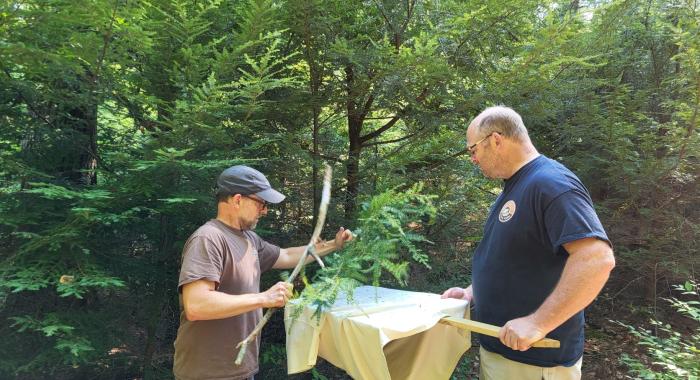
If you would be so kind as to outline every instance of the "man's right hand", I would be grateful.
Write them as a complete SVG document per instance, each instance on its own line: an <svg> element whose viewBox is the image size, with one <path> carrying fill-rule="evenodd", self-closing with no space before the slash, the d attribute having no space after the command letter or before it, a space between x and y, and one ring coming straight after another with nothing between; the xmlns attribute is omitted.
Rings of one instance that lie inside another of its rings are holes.
<svg viewBox="0 0 700 380"><path fill-rule="evenodd" d="M273 308L283 307L291 296L291 289L292 285L285 282L280 281L274 285L266 291L262 293L263 299L263 308Z"/></svg>
<svg viewBox="0 0 700 380"><path fill-rule="evenodd" d="M466 300L471 303L473 302L473 293L471 285L466 288L453 287L445 291L441 296L441 298L452 298Z"/></svg>

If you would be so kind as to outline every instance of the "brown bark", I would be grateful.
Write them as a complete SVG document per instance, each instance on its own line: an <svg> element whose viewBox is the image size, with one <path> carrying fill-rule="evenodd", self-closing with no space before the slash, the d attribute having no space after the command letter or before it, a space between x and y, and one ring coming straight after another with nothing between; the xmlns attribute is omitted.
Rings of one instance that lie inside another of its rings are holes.
<svg viewBox="0 0 700 380"><path fill-rule="evenodd" d="M349 147L348 152L348 161L346 167L346 174L347 186L345 204L345 216L347 220L351 220L354 216L356 205L356 200L359 184L358 178L359 172L359 162L362 146L361 135L363 120L357 108L354 71L353 67L349 65L345 67L346 79L346 88L347 94L346 107L348 122Z"/></svg>
<svg viewBox="0 0 700 380"><path fill-rule="evenodd" d="M321 107L319 103L319 93L322 82L323 74L323 70L319 62L314 48L313 35L310 24L313 17L310 9L304 9L303 39L304 41L304 56L309 68L309 91L311 96L312 102L311 106L312 110L312 178L313 200L313 218L312 225L315 225L321 196L318 182L319 178L320 152L319 139L320 128L320 119Z"/></svg>
<svg viewBox="0 0 700 380"><path fill-rule="evenodd" d="M74 184L85 185L95 185L97 181L97 103L91 103L70 111L71 116L76 118L76 122L73 127L78 134L76 150L76 156L66 177Z"/></svg>

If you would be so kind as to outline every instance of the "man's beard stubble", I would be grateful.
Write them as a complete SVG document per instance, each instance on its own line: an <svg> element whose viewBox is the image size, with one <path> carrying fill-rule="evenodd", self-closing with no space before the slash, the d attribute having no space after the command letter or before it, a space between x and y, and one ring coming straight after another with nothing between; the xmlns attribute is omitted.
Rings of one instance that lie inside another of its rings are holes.
<svg viewBox="0 0 700 380"><path fill-rule="evenodd" d="M257 218L251 221L240 218L239 223L242 231L243 230L253 230L256 228L258 220Z"/></svg>

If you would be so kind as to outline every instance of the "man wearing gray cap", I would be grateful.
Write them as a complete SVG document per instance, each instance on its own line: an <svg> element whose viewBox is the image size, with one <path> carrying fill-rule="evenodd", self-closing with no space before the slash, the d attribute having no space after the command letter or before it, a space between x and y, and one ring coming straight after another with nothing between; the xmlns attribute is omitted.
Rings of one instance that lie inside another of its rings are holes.
<svg viewBox="0 0 700 380"><path fill-rule="evenodd" d="M234 365L237 344L250 334L262 316L262 308L283 307L291 293L286 283L280 281L264 292L260 292L260 274L272 268L279 269L294 268L303 253L305 246L282 249L265 241L253 232L260 217L267 213L268 203L277 204L284 200L285 196L272 188L269 182L261 172L247 166L239 165L224 170L218 178L217 217L207 222L191 235L184 246L178 286L182 308L178 333L175 343L174 374L177 379L251 379L258 371L259 337L249 345L241 366ZM352 232L341 227L332 242L317 242L316 253L322 256L342 248L345 242L352 239Z"/></svg>

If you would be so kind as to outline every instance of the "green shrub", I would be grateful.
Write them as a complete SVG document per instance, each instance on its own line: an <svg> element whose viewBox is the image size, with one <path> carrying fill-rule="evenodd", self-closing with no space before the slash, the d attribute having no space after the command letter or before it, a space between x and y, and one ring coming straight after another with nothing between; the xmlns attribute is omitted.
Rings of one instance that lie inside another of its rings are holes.
<svg viewBox="0 0 700 380"><path fill-rule="evenodd" d="M657 320L650 321L660 333L657 333L616 322L629 328L632 334L639 338L639 344L645 347L647 354L651 360L651 367L637 358L624 354L620 360L629 367L631 373L635 378L650 379L700 379L700 301L698 301L698 282L689 281L682 285L677 285L676 289L682 292L682 294L694 298L685 302L676 298L667 299L678 312L696 322L694 332L687 336L676 331L670 324Z"/></svg>

